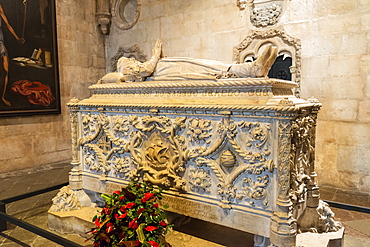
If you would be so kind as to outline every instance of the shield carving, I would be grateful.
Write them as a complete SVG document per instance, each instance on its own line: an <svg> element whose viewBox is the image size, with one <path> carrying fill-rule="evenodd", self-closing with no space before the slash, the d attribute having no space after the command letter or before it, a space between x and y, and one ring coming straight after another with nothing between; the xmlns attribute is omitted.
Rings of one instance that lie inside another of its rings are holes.
<svg viewBox="0 0 370 247"><path fill-rule="evenodd" d="M242 11L248 7L250 12L250 19L252 24L256 27L261 28L269 26L276 24L279 20L284 10L285 10L286 4L289 0L238 0L237 5Z"/></svg>

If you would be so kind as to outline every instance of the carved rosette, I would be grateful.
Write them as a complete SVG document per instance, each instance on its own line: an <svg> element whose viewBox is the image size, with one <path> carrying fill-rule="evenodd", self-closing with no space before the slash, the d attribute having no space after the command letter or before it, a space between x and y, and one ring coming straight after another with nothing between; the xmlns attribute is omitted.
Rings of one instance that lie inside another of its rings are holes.
<svg viewBox="0 0 370 247"><path fill-rule="evenodd" d="M200 143L204 142L208 144L211 142L210 138L212 135L212 129L211 122L212 121L203 119L196 118L194 119L189 119L189 124L188 138L189 142L195 142L199 144Z"/></svg>
<svg viewBox="0 0 370 247"><path fill-rule="evenodd" d="M210 171L202 168L192 168L194 169L190 169L189 180L188 179L189 183L190 190L195 192L198 193L205 193L209 194L210 192L210 188L212 184L211 176L210 175Z"/></svg>
<svg viewBox="0 0 370 247"><path fill-rule="evenodd" d="M117 177L123 177L128 178L130 173L130 167L131 161L130 157L126 156L125 157L122 153L119 153L112 155L108 161L108 162L111 166L113 169L113 175L115 175Z"/></svg>

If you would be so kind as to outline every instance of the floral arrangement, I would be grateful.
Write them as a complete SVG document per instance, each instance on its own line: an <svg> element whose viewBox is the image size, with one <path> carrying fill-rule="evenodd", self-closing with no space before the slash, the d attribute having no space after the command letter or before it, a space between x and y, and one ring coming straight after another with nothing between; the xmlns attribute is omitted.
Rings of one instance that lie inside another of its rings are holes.
<svg viewBox="0 0 370 247"><path fill-rule="evenodd" d="M99 215L94 216L93 221L96 227L92 229L91 233L94 240L94 247L113 247L120 246L133 247L137 246L146 247L169 247L170 245L165 241L164 236L172 225L167 225L166 218L164 211L158 206L158 200L162 199L162 189L146 183L137 184L132 181L128 186L120 190L114 191L112 195L102 194L102 198L106 201L105 207L101 211Z"/></svg>

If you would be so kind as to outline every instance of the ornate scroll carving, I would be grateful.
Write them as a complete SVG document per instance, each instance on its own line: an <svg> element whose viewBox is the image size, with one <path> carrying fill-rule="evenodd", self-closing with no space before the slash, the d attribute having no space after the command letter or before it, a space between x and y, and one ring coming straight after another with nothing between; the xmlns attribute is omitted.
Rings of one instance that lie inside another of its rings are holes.
<svg viewBox="0 0 370 247"><path fill-rule="evenodd" d="M134 180L142 176L144 180L150 181L151 183L165 187L172 187L179 190L185 190L185 185L186 183L179 174L185 171L184 164L188 161L185 143L185 138L176 133L185 127L185 117L182 118L178 117L173 122L170 118L162 116L155 117L149 116L143 116L140 122L134 123L134 127L138 130L132 137L129 148L134 164L137 168L132 172Z"/></svg>
<svg viewBox="0 0 370 247"><path fill-rule="evenodd" d="M291 203L289 198L290 180L290 164L291 158L290 160L291 144L291 131L292 125L290 121L280 121L278 126L279 144L279 153L278 174L278 188L279 186L277 204L286 205L290 205Z"/></svg>
<svg viewBox="0 0 370 247"><path fill-rule="evenodd" d="M249 183L249 188L244 190L249 192L243 193L246 197L257 200L261 200L265 198L264 191L268 185L269 181L268 175L260 175L266 171L272 171L273 161L267 159L271 152L268 144L270 128L269 124L255 123L242 121L237 124L232 119L223 119L218 123L217 135L218 137L216 141L210 143L210 147L202 149L198 147L190 151L190 157L195 158L195 162L198 167L208 166L216 176L219 181L218 188L218 193L221 197L219 206L225 209L231 209L231 203L237 195L237 188L234 184L236 179L242 174L259 175L256 182L249 178L245 178L244 182ZM247 140L248 145L244 145L238 143L238 136L243 129L247 130L243 139ZM230 147L219 154L219 161L207 157L214 155L222 148ZM253 152L251 148L262 150L261 152ZM265 200L264 205L269 204ZM237 162L238 159L244 162ZM246 151L244 146L248 148Z"/></svg>
<svg viewBox="0 0 370 247"><path fill-rule="evenodd" d="M131 160L130 157L126 156L125 156L121 153L117 153L113 155L112 155L110 159L109 161L108 159L108 164L110 164L113 169L113 174L118 177L129 177Z"/></svg>
<svg viewBox="0 0 370 247"><path fill-rule="evenodd" d="M292 127L292 131L291 160L291 172L290 197L294 205L304 202L304 198L307 191L308 185L314 182L311 177L312 168L314 160L314 151L315 129L316 122L314 118L310 115L304 117L298 118L293 122Z"/></svg>
<svg viewBox="0 0 370 247"><path fill-rule="evenodd" d="M245 196L249 202L250 206L254 204L253 198L255 200L261 200L265 199L263 203L264 206L268 206L267 189L268 184L270 181L268 174L263 176L258 176L255 182L252 178L248 177L243 179L243 183L244 185L241 191L238 195L237 198L242 200Z"/></svg>
<svg viewBox="0 0 370 247"><path fill-rule="evenodd" d="M72 190L68 187L70 186L65 186L60 189L60 190L56 196L52 199L53 203L53 204L49 210L49 211L54 212L69 211L79 209L83 207L92 207L96 204L93 204L87 195L83 190Z"/></svg>

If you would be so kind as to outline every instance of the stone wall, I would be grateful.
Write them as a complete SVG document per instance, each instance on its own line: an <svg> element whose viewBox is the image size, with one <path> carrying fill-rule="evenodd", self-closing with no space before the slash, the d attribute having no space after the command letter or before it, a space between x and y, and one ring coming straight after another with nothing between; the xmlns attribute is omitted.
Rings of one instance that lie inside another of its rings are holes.
<svg viewBox="0 0 370 247"><path fill-rule="evenodd" d="M65 162L69 163L71 159L71 138L69 122L69 114L65 105L73 96L81 99L89 96L88 86L97 81L105 72L104 38L100 34L96 26L95 17L95 7L92 0L57 0L56 6L57 10L57 23L58 45L62 114L58 115L15 117L0 118L0 154L0 173L12 171L66 161Z"/></svg>
<svg viewBox="0 0 370 247"><path fill-rule="evenodd" d="M302 1L290 0L285 12L277 26L282 26L289 35L302 41L302 76L301 85L303 98L314 96L324 104L319 116L316 159L317 163L318 180L320 184L345 189L354 192L359 191L370 192L370 171L369 160L370 112L369 108L370 86L370 10L369 0L306 0ZM248 34L251 29L257 29L249 22L249 9L241 11L237 6L235 0L141 0L142 7L139 20L135 26L129 30L122 30L113 25L110 34L107 38L107 72L110 68L109 59L115 55L119 46L129 47L137 43L146 56L150 57L151 49L157 38L162 38L165 56L185 56L231 62L233 46L239 44Z"/></svg>

